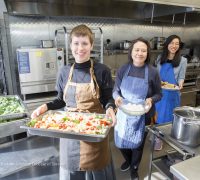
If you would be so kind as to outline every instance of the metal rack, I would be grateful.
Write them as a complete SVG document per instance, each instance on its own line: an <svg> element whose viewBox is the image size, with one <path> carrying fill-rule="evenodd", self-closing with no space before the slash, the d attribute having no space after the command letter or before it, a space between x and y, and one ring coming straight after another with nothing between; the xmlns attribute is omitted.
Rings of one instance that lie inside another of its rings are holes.
<svg viewBox="0 0 200 180"><path fill-rule="evenodd" d="M158 126L149 127L147 128L150 133L152 133L151 148L150 161L149 165L149 169L148 180L151 180L152 169L153 167L155 168L164 175L168 180L173 179L173 176L170 171L169 167L166 163L167 154L164 155L159 157L155 157L154 154L154 147L155 137L157 137L170 146L174 150L170 152L173 153L177 153L181 155L182 156L182 160L185 160L200 154L200 146L195 148L194 148L187 146L184 145L180 143L175 139L171 137L171 122L170 124L166 124Z"/></svg>
<svg viewBox="0 0 200 180"><path fill-rule="evenodd" d="M3 60L3 50L1 40L1 30L0 32L0 94L7 94L7 90L5 76L5 70Z"/></svg>
<svg viewBox="0 0 200 180"><path fill-rule="evenodd" d="M64 25L62 28L59 28L55 30L55 44L56 48L64 48L65 56L65 61L66 65L70 64L74 62L74 58L72 55L72 53L70 47L70 33L72 29L71 28L67 29ZM91 56L89 56L98 62L103 63L103 33L101 28L100 27L98 28L91 28L92 31L94 35L94 40L93 49L91 52Z"/></svg>

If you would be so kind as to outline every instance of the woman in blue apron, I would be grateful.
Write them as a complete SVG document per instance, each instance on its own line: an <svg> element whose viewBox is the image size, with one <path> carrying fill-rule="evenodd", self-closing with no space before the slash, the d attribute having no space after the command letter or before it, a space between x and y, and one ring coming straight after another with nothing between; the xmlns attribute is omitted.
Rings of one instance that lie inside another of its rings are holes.
<svg viewBox="0 0 200 180"><path fill-rule="evenodd" d="M161 99L161 87L159 75L156 69L149 64L149 60L150 47L148 41L142 38L140 38L133 41L131 46L129 49L129 62L121 67L118 71L113 92L113 96L115 100L117 106L121 105L122 99L126 99L133 103L137 103L144 102L151 107L148 113L144 115L138 116L129 116L119 109L118 108L117 115L117 123L114 130L114 134L115 144L120 150L126 161L121 165L121 170L124 171L130 169L131 179L138 179L138 175L137 171L142 157L142 153L146 136L145 129L145 125L150 124L151 120L154 115L155 111L154 103Z"/></svg>
<svg viewBox="0 0 200 180"><path fill-rule="evenodd" d="M166 40L164 44L163 51L163 53L158 57L156 62L158 71L159 71L160 75L161 81L170 83L178 86L180 90L183 88L183 84L184 82L187 64L187 62L186 58L180 56L180 49L181 40L179 36L175 35L170 35ZM173 112L174 108L180 106L180 91L178 90L172 90L162 89L163 98L157 103L156 104L156 109L157 115L156 124L160 124L173 121ZM161 150L162 148L162 142L157 139L156 138L155 150Z"/></svg>
<svg viewBox="0 0 200 180"><path fill-rule="evenodd" d="M111 116L114 124L115 118L115 114L113 109L114 105L114 101L112 97L112 79L110 71L104 64L97 63L90 59L90 54L93 46L94 38L92 31L85 25L81 25L74 27L70 35L71 39L70 46L76 62L71 66L64 66L61 70L57 80L56 88L58 92L58 97L52 102L43 105L37 108L32 114L32 118L33 118L49 110L59 109L65 107L66 111L76 111L95 113L105 113ZM91 142L62 138L60 140L60 173L59 171L60 180L116 180L112 161L109 143L109 135L102 142Z"/></svg>

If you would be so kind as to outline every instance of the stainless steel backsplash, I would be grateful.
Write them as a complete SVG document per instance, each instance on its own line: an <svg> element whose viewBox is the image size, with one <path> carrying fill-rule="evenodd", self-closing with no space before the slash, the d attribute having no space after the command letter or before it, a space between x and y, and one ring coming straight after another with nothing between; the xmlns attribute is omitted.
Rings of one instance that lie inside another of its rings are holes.
<svg viewBox="0 0 200 180"><path fill-rule="evenodd" d="M200 25L182 25L158 23L154 23L137 21L126 19L97 18L81 17L55 17L33 16L28 16L14 15L4 14L4 19L8 45L9 50L9 59L6 61L9 61L11 65L11 71L16 73L12 73L12 80L18 84L17 70L16 49L22 46L40 46L40 40L53 40L54 38L55 29L65 26L67 28L71 28L81 23L86 24L91 27L101 27L103 31L104 41L106 43L106 39L110 39L114 49L119 42L125 40L131 40L139 37L143 37L149 40L155 36L159 37L162 36L166 37L172 34L177 34L183 39L181 40L187 44L185 45L190 45L199 41L200 39ZM16 93L20 93L18 88L18 90L12 90Z"/></svg>

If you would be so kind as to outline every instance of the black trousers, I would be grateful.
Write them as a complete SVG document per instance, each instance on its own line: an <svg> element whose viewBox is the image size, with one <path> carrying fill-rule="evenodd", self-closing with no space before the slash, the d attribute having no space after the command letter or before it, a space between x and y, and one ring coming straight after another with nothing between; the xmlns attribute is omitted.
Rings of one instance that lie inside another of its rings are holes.
<svg viewBox="0 0 200 180"><path fill-rule="evenodd" d="M142 144L137 148L135 149L120 149L121 152L126 161L130 164L130 167L131 171L137 171L137 170L142 158L143 150L147 134L149 133L145 132Z"/></svg>

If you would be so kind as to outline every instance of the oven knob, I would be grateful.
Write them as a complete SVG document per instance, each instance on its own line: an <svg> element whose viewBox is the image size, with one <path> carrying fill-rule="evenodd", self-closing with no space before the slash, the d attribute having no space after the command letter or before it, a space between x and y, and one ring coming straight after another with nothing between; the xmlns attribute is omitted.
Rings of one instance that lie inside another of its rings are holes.
<svg viewBox="0 0 200 180"><path fill-rule="evenodd" d="M57 57L58 60L62 60L62 57L60 56Z"/></svg>

